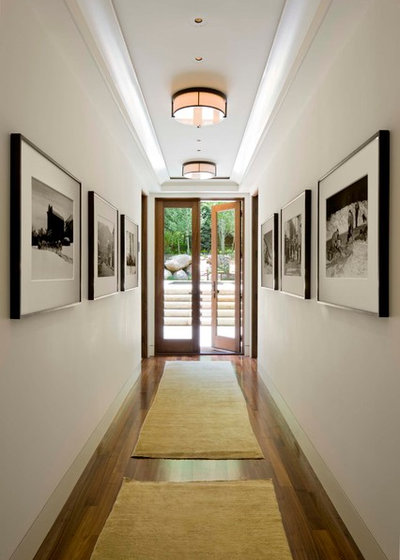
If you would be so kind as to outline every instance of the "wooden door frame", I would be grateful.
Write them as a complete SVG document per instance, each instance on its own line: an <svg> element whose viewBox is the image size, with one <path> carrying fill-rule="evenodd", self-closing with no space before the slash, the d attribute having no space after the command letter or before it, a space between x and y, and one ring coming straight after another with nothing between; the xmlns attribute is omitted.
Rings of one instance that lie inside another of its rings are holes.
<svg viewBox="0 0 400 560"><path fill-rule="evenodd" d="M257 358L258 346L258 272L259 268L258 257L258 193L252 196L252 205L251 210L252 214L251 233L251 285L251 358Z"/></svg>
<svg viewBox="0 0 400 560"><path fill-rule="evenodd" d="M155 340L155 354L198 354L200 350L199 346L200 310L200 198L155 198L155 324L154 328ZM163 336L164 310L164 292L163 288L164 276L164 208L192 208L192 336L192 340L176 339L165 340Z"/></svg>
<svg viewBox="0 0 400 560"><path fill-rule="evenodd" d="M147 250L148 237L148 196L142 191L141 202L141 242L140 246L141 252L141 320L142 338L141 345L142 359L148 358L148 301L147 297L148 273Z"/></svg>
<svg viewBox="0 0 400 560"><path fill-rule="evenodd" d="M213 207L211 224L212 234L212 249L211 251L212 261L212 347L219 349L224 349L236 353L241 351L241 330L242 296L241 290L242 280L242 269L241 265L242 257L242 204L240 199L236 199L229 202ZM212 233L217 231L217 213L232 209L235 213L235 337L232 339L217 334L217 296L218 290L215 289L218 281L217 239L217 233Z"/></svg>

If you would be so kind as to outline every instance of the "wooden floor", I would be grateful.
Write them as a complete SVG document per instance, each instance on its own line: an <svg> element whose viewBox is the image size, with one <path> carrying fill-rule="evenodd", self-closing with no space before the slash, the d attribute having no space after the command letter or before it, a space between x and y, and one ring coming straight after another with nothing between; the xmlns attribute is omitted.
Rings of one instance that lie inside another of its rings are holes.
<svg viewBox="0 0 400 560"><path fill-rule="evenodd" d="M131 392L37 554L34 560L84 560L89 559L98 536L112 507L124 477L145 481L177 481L273 478L287 536L294 560L363 560L362 556L322 488L257 373L256 361L242 356L203 356L187 358L151 358L143 361L141 378ZM233 363L248 404L250 419L265 456L267 460L182 460L132 459L130 455L138 436L141 425L155 395L165 362L172 359L228 360Z"/></svg>

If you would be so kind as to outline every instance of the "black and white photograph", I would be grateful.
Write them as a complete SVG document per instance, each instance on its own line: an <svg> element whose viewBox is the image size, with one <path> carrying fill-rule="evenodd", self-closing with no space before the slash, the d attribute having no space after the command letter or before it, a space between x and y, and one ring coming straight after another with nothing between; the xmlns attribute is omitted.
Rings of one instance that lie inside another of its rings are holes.
<svg viewBox="0 0 400 560"><path fill-rule="evenodd" d="M368 277L368 176L364 177L326 199L326 277L363 278Z"/></svg>
<svg viewBox="0 0 400 560"><path fill-rule="evenodd" d="M118 223L119 221L118 210L110 203L93 191L89 191L88 195L89 225L88 231L89 251L89 299L93 300L118 293L119 280L118 263Z"/></svg>
<svg viewBox="0 0 400 560"><path fill-rule="evenodd" d="M81 302L81 227L80 223L81 201L81 183L43 152L20 134L11 134L11 141L11 318L20 318L25 315L75 304Z"/></svg>
<svg viewBox="0 0 400 560"><path fill-rule="evenodd" d="M279 276L278 269L278 215L276 212L262 224L261 229L261 286L267 288L275 290L278 289L278 278Z"/></svg>
<svg viewBox="0 0 400 560"><path fill-rule="evenodd" d="M113 223L105 218L99 215L97 223L98 247L98 277L109 277L115 275L115 254L114 250L115 246L115 229Z"/></svg>
<svg viewBox="0 0 400 560"><path fill-rule="evenodd" d="M380 131L336 166L319 181L318 224L318 301L334 306L354 309L384 316L388 315L388 232L389 210L389 131Z"/></svg>
<svg viewBox="0 0 400 560"><path fill-rule="evenodd" d="M121 290L126 291L138 287L138 227L127 215L121 215Z"/></svg>
<svg viewBox="0 0 400 560"><path fill-rule="evenodd" d="M288 220L284 224L284 250L283 254L284 262L284 274L288 276L301 276L301 267L302 253L301 249L302 243L302 215L300 214Z"/></svg>
<svg viewBox="0 0 400 560"><path fill-rule="evenodd" d="M268 231L268 232L264 234L263 238L264 246L263 244L264 258L263 257L264 274L267 275L272 274L273 265L272 260L272 231Z"/></svg>
<svg viewBox="0 0 400 560"><path fill-rule="evenodd" d="M69 279L73 277L73 201L69 198L33 177L32 180L32 280Z"/></svg>
<svg viewBox="0 0 400 560"><path fill-rule="evenodd" d="M295 296L304 299L310 299L311 246L311 190L307 189L281 209L281 291L287 294Z"/></svg>
<svg viewBox="0 0 400 560"><path fill-rule="evenodd" d="M126 234L126 259L125 263L126 267L126 272L127 276L134 276L137 272L136 254L135 247L135 237L134 233L127 231Z"/></svg>

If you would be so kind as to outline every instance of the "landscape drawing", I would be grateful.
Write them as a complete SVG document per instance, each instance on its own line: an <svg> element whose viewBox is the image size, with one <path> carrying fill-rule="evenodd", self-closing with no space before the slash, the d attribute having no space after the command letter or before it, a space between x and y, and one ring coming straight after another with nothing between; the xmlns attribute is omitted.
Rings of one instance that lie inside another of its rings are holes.
<svg viewBox="0 0 400 560"><path fill-rule="evenodd" d="M46 280L73 279L74 237L73 210L73 201L62 193L32 177L32 234L31 238L32 252L32 265L31 270L32 280Z"/></svg>
<svg viewBox="0 0 400 560"><path fill-rule="evenodd" d="M137 259L135 243L135 234L129 231L126 231L126 274L132 276L137 274Z"/></svg>
<svg viewBox="0 0 400 560"><path fill-rule="evenodd" d="M332 278L367 278L368 274L368 176L365 176L326 199L326 276Z"/></svg>
<svg viewBox="0 0 400 560"><path fill-rule="evenodd" d="M263 234L263 271L264 275L271 275L273 272L273 232L274 231L270 230Z"/></svg>
<svg viewBox="0 0 400 560"><path fill-rule="evenodd" d="M302 237L302 215L300 214L286 221L284 225L284 274L288 276L301 276L301 265L302 253L301 249Z"/></svg>
<svg viewBox="0 0 400 560"><path fill-rule="evenodd" d="M113 223L107 219L100 216L98 216L98 277L111 277L115 275L115 228Z"/></svg>

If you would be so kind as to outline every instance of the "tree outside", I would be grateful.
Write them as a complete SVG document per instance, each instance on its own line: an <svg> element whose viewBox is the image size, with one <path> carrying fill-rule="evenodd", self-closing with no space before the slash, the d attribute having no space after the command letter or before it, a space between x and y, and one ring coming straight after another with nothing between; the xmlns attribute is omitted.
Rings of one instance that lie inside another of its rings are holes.
<svg viewBox="0 0 400 560"><path fill-rule="evenodd" d="M180 255L191 255L192 233L192 214L190 208L166 208L164 216L164 252L166 261L172 257ZM235 218L233 209L219 212L217 225L218 237L218 267L221 278L230 279L231 264L234 260L234 246ZM201 201L200 206L201 271L201 276L208 281L211 270L211 210L214 206L225 202ZM170 274L169 279L179 279L179 274ZM182 273L180 279L184 279Z"/></svg>

